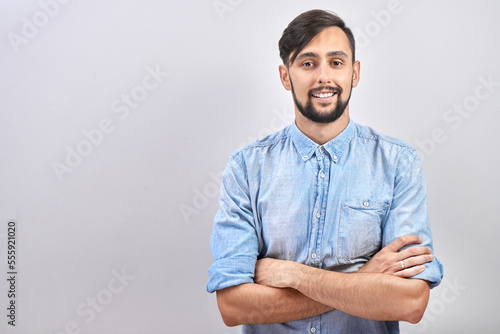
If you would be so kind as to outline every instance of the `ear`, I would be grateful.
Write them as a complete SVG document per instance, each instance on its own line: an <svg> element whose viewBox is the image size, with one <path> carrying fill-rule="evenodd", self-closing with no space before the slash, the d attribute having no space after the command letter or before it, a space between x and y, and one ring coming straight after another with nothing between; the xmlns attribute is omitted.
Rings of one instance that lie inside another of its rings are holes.
<svg viewBox="0 0 500 334"><path fill-rule="evenodd" d="M353 65L353 71L352 86L355 87L358 85L360 78L360 62L358 59Z"/></svg>
<svg viewBox="0 0 500 334"><path fill-rule="evenodd" d="M282 84L286 90L291 90L291 86L289 74L289 69L287 66L283 65L279 65L279 73Z"/></svg>

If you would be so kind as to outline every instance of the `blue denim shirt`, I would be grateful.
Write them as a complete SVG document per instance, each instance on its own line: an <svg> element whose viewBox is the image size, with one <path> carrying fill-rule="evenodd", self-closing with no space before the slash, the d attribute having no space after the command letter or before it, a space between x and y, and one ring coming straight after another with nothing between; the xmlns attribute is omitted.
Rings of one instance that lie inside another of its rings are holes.
<svg viewBox="0 0 500 334"><path fill-rule="evenodd" d="M215 262L210 268L207 288L209 292L244 283L253 283L256 260L267 257L294 261L311 266L339 272L355 272L379 250L402 235L417 235L423 238L423 245L432 248L432 237L428 219L426 185L420 160L415 150L401 141L380 134L368 127L362 126L350 120L343 132L324 145L315 144L293 124L276 133L236 151L231 157L223 174L220 195L220 208L216 215L211 240L211 249ZM245 333L399 333L399 323L394 321L379 322L356 317L335 310L314 317L282 324L244 326ZM439 284L443 274L442 265L435 257L423 272L413 277L429 281L432 288Z"/></svg>

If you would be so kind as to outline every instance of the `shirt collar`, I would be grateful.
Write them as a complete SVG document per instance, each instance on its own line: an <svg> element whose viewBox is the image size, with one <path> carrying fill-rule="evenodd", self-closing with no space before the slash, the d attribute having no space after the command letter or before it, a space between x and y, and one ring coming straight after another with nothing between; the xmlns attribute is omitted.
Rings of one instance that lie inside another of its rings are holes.
<svg viewBox="0 0 500 334"><path fill-rule="evenodd" d="M339 161L347 147L354 134L354 123L350 118L347 126L341 133L331 140L323 145L319 145L308 138L305 134L300 131L294 121L291 128L291 137L296 148L304 161L306 161L311 158L320 147L323 146L327 152L331 155L332 159L335 163Z"/></svg>

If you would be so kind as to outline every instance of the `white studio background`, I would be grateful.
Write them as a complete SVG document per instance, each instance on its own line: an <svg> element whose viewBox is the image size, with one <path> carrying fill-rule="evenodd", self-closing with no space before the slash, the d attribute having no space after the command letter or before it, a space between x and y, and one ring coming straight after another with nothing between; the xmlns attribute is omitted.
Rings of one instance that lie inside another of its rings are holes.
<svg viewBox="0 0 500 334"><path fill-rule="evenodd" d="M445 266L444 284L433 290L426 314L419 325L401 324L402 333L492 333L499 329L497 314L499 262L497 200L499 181L500 68L499 59L500 3L493 0L459 1L378 0L374 1L275 1L215 0L173 1L150 0L94 1L43 0L1 1L0 23L0 217L0 332L29 334L84 333L240 333L242 329L225 327L219 315L214 294L206 293L207 271L212 262L208 243L217 204L219 178L230 154L241 146L293 122L293 101L278 80L278 42L284 28L297 14L316 7L337 12L356 33L362 78L351 99L351 116L355 121L404 140L420 150L428 183L430 216L435 240L435 253ZM8 309L7 222L16 222L16 327L8 325Z"/></svg>

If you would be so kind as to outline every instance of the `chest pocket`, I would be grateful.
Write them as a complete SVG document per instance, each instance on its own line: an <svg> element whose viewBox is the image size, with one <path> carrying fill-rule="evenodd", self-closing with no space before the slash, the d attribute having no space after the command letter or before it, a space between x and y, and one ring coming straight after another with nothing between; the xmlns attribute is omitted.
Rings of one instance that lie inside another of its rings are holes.
<svg viewBox="0 0 500 334"><path fill-rule="evenodd" d="M345 202L341 204L341 211L339 224L338 245L337 253L340 263L352 263L359 258L369 259L374 254L381 248L382 236L382 222L387 210L389 206L387 203L368 200L355 201Z"/></svg>

